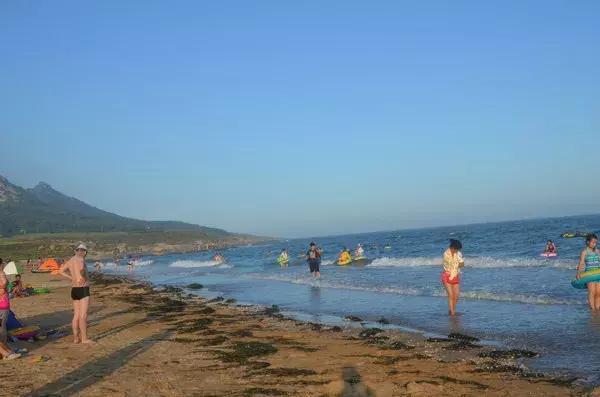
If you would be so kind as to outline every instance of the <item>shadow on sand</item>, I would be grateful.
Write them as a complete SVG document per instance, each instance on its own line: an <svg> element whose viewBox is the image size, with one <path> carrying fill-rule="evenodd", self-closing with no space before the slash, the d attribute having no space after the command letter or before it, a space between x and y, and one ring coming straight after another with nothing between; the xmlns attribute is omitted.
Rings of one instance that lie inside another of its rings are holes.
<svg viewBox="0 0 600 397"><path fill-rule="evenodd" d="M168 330L164 332L157 333L114 352L109 355L87 363L79 368L67 373L57 380L27 394L27 396L35 397L52 395L69 396L74 395L81 392L88 387L100 381L120 368L135 357L148 349L156 343L165 339L171 334Z"/></svg>

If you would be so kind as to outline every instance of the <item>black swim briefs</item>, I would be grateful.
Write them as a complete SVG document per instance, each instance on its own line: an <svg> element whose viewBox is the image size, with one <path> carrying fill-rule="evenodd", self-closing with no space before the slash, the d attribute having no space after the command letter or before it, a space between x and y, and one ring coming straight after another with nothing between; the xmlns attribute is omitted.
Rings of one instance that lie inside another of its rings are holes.
<svg viewBox="0 0 600 397"><path fill-rule="evenodd" d="M90 297L90 288L88 287L73 287L71 290L71 296L72 300L80 300L86 297Z"/></svg>

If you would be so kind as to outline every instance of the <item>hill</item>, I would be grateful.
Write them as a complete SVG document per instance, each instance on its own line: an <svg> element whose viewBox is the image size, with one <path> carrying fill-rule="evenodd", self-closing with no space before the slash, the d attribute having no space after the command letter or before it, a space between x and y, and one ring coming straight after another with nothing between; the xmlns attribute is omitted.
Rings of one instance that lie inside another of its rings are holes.
<svg viewBox="0 0 600 397"><path fill-rule="evenodd" d="M38 233L103 232L146 232L179 231L193 232L210 237L226 237L232 234L220 229L212 228L176 221L147 221L125 217L99 209L75 198L66 195L52 188L49 184L41 182L33 188L26 189L11 183L5 178L0 175L0 236L12 236L20 234Z"/></svg>

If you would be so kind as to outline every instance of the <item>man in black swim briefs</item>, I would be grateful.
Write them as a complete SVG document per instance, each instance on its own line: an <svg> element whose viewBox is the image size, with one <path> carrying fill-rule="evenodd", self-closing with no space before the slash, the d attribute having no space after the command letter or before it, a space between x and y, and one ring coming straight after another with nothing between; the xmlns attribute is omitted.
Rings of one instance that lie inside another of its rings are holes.
<svg viewBox="0 0 600 397"><path fill-rule="evenodd" d="M85 258L87 254L87 247L83 244L79 244L75 250L75 255L61 266L59 273L63 276L69 278L72 282L71 297L73 301L74 313L72 324L74 339L74 343L86 343L84 344L94 343L87 335L87 314L89 306L90 296L89 279L85 262Z"/></svg>

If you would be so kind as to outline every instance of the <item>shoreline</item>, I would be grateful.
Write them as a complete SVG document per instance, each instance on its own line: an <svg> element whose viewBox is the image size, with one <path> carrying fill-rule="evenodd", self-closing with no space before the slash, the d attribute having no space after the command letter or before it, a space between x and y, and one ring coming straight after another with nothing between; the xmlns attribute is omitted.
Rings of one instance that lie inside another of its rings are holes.
<svg viewBox="0 0 600 397"><path fill-rule="evenodd" d="M584 395L586 390L566 380L547 375L528 373L518 366L515 357L527 352L493 350L464 335L430 339L403 331L372 328L328 326L284 317L277 307L241 306L224 297L209 299L190 294L183 288L156 286L146 281L141 282L129 276L93 274L90 335L98 344L91 346L72 345L70 334L71 305L68 296L68 284L49 275L27 275L31 283L50 286L51 294L13 300L13 308L18 318L27 325L39 324L44 329L58 329L69 334L57 339L30 343L19 342L19 346L26 347L31 351L21 359L0 364L8 373L9 384L2 389L14 395L75 394L84 392L88 395L140 395L232 395L236 396L261 395L336 396L351 391L361 395L389 396L394 395L507 395ZM140 368L144 374L157 374L139 381ZM33 367L37 377L29 377Z"/></svg>
<svg viewBox="0 0 600 397"><path fill-rule="evenodd" d="M112 259L116 256L134 255L158 256L172 254L178 254L218 250L251 244L259 244L273 239L263 237L233 234L221 237L208 236L194 232L178 231L167 231L163 232L115 232L93 233L65 233L33 235L24 235L0 238L0 244L4 257L17 261L35 260L39 257L46 258L64 258L72 256L73 248L80 242L85 243L90 250L89 260L105 260Z"/></svg>

